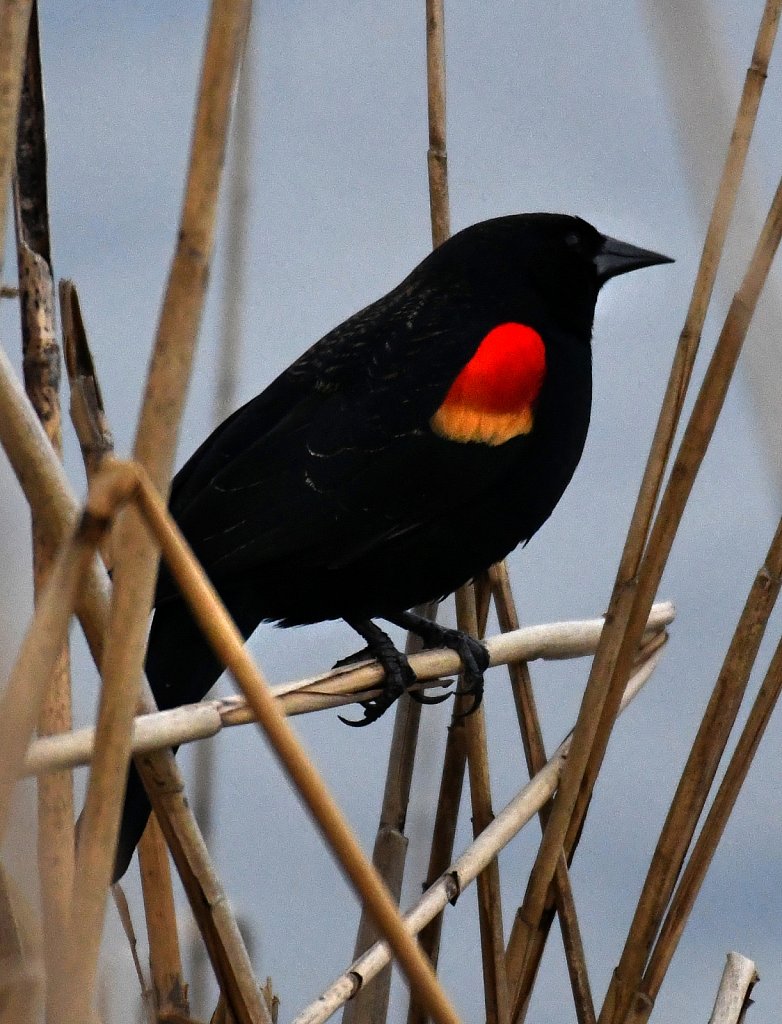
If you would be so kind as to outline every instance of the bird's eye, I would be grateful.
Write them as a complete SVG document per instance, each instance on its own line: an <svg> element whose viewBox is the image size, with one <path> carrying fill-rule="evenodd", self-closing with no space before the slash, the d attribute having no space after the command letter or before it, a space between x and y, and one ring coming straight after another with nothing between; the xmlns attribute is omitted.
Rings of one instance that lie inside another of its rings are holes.
<svg viewBox="0 0 782 1024"><path fill-rule="evenodd" d="M565 242L568 247L575 248L579 246L581 241L579 236L574 232L567 235L565 239Z"/></svg>

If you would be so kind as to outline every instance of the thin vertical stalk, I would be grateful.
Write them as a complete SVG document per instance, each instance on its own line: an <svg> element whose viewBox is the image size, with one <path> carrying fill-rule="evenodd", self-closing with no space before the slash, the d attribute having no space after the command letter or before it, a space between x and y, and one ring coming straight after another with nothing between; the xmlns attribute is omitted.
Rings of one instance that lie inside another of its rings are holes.
<svg viewBox="0 0 782 1024"><path fill-rule="evenodd" d="M671 895L737 715L768 621L782 586L782 519L778 526L763 565L754 580L694 741L655 850L628 935L601 1017L606 1020L620 1020L625 1007L639 983L661 921Z"/></svg>
<svg viewBox="0 0 782 1024"><path fill-rule="evenodd" d="M203 306L213 245L217 205L233 89L249 13L249 0L214 1L211 7L179 234L159 321L134 446L134 455L162 494L168 490L178 434ZM157 570L157 549L135 510L126 508L113 528L116 559L110 615L102 664L103 683L97 733L107 742L96 754L88 788L77 855L71 946L73 953L64 1020L82 1021L91 1000L106 899L111 874L129 758L132 721L138 702L148 620Z"/></svg>
<svg viewBox="0 0 782 1024"><path fill-rule="evenodd" d="M644 975L641 988L651 1008L661 986L701 887L751 764L782 690L782 641L780 641L717 793L681 877Z"/></svg>
<svg viewBox="0 0 782 1024"><path fill-rule="evenodd" d="M14 195L24 375L26 390L57 456L62 459L62 432L59 390L60 353L55 334L54 297L48 212L44 98L39 41L37 4L33 4L29 25L23 83L19 112ZM38 780L38 836L37 849L47 981L47 1020L54 1021L52 995L62 958L62 941L69 924L74 870L74 805L71 773L61 772ZM66 634L41 704L37 732L41 737L68 732L72 727L69 649ZM34 598L39 599L55 563L56 550L34 514L32 520Z"/></svg>
<svg viewBox="0 0 782 1024"><path fill-rule="evenodd" d="M401 896L408 842L404 830L421 718L421 705L404 696L397 704L380 820L373 851L373 863L398 903ZM426 0L427 96L428 104L429 146L427 157L432 238L434 248L443 243L450 235L450 217L447 181L444 28L443 0ZM360 1021L370 1024L381 1024L387 1017L391 978L390 968L384 970L372 985L360 990L344 1011L344 1024ZM365 910L361 917L355 947L356 959L379 938ZM437 612L436 602L415 609L423 617L435 619ZM409 654L421 649L420 638L408 633L406 649Z"/></svg>
<svg viewBox="0 0 782 1024"><path fill-rule="evenodd" d="M33 4L31 0L1 0L0 5L0 281L2 276L4 262L8 192L13 172L17 140L18 117L25 61L28 29Z"/></svg>
<svg viewBox="0 0 782 1024"><path fill-rule="evenodd" d="M555 905L542 919L539 930L541 946L545 944L552 920L555 906L559 918L578 1024L594 1024L596 1018L581 935L577 917L567 862L563 854L559 859L554 878ZM532 778L546 764L547 758L530 675L526 662L514 662L507 665L529 774ZM500 627L504 633L519 629L519 621L505 562L490 567L489 580ZM548 804L542 808L539 816L542 829L546 825L552 805ZM530 983L520 997L525 1007L533 988ZM511 975L516 965L508 964L508 971ZM533 984L538 971L530 979Z"/></svg>
<svg viewBox="0 0 782 1024"><path fill-rule="evenodd" d="M435 1021L458 1023L458 1017L437 980L431 966L407 931L397 907L364 853L317 771L307 757L271 693L265 679L246 650L241 635L223 606L215 590L198 565L154 489L147 481L141 469L137 469L138 479L137 496L148 526L159 542L167 563L203 632L217 654L232 673L254 711L265 735L355 889L369 906L376 923L396 955L403 970Z"/></svg>
<svg viewBox="0 0 782 1024"><path fill-rule="evenodd" d="M156 816L152 813L140 843L139 859L148 937L151 974L158 1016L163 1019L187 1018L190 1013L187 988L183 976L169 861L168 850Z"/></svg>
<svg viewBox="0 0 782 1024"><path fill-rule="evenodd" d="M184 784L175 759L170 749L136 756L139 770L148 785L153 807L165 834L195 918L202 933L222 991L226 992L239 1024L264 1020L260 991L236 919L212 863L184 793ZM58 545L67 540L80 520L79 507L59 463L4 352L0 348L0 440L29 503ZM110 583L101 561L93 557L78 593L76 610L96 666L102 663L109 608ZM151 713L157 710L148 682L142 678L141 712ZM5 717L0 723L0 738L18 735ZM57 601L54 613L63 613ZM41 635L51 640L51 631L47 631Z"/></svg>
<svg viewBox="0 0 782 1024"><path fill-rule="evenodd" d="M505 957L499 863L495 857L477 878L477 890L487 1024L508 1024L510 1010ZM473 834L475 838L488 827L494 819L490 785L485 710L482 704L466 719L467 761L470 784ZM476 636L482 635L477 618L474 586L460 588L456 596L457 628ZM487 590L484 579L482 589Z"/></svg>
<svg viewBox="0 0 782 1024"><path fill-rule="evenodd" d="M528 927L534 931L546 904L546 895L562 848L574 846L582 826L592 787L606 747L615 709L616 693L633 650L624 653L620 671L616 671L622 649L633 646L622 641L631 633L631 614L636 602L636 578L675 433L679 421L727 231L730 222L774 42L780 13L780 0L767 0L713 210L685 324L678 344L653 442L627 537L607 615L608 625L594 660L575 731L572 750L528 886L524 915ZM601 726L601 715L610 693L609 713Z"/></svg>

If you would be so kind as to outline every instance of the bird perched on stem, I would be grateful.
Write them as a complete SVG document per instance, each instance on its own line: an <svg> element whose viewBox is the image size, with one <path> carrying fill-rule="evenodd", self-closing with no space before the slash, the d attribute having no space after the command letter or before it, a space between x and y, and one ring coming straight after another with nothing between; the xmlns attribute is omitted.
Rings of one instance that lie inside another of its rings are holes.
<svg viewBox="0 0 782 1024"><path fill-rule="evenodd" d="M547 213L501 217L468 227L437 248L396 288L328 333L261 393L218 427L175 476L170 510L246 639L264 619L288 626L342 618L361 635L386 672L382 694L364 703L362 726L377 719L415 679L405 657L373 620L382 618L419 634L427 646L452 646L462 657L464 686L480 703L487 651L475 638L420 618L408 609L452 592L535 534L556 506L580 459L590 418L592 324L599 290L611 277L671 260L604 235L580 218ZM145 668L160 709L201 700L223 670L205 641L166 570L161 570ZM138 774L131 768L116 865L117 877L124 872L150 812Z"/></svg>

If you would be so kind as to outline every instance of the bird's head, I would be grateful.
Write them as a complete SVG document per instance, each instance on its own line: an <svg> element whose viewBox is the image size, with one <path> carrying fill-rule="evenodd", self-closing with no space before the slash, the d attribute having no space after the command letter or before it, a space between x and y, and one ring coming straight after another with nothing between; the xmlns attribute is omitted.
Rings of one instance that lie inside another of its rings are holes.
<svg viewBox="0 0 782 1024"><path fill-rule="evenodd" d="M581 218L558 214L535 213L502 217L475 224L454 235L439 251L469 284L505 307L511 320L514 306L522 304L528 317L537 310L542 318L555 321L566 327L591 328L598 291L611 278L646 267L673 262L671 258L603 234Z"/></svg>

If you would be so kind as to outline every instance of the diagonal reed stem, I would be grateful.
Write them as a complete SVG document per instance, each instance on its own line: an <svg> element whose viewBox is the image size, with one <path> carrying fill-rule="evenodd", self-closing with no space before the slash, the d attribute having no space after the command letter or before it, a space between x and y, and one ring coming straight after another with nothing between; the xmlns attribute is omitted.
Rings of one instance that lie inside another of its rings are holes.
<svg viewBox="0 0 782 1024"><path fill-rule="evenodd" d="M559 918L578 1024L593 1024L596 1019L583 946L570 880L567 862L563 854L560 858L554 877L554 893L556 910ZM545 764L547 759L529 670L526 662L518 661L508 664L511 684L529 775L534 776ZM519 621L505 563L499 563L489 569L489 580L501 629L506 633L519 629ZM541 947L545 944L553 916L553 911L544 915L539 930ZM545 828L550 812L550 805L545 805L540 812L541 827ZM532 983L522 996L525 1007L532 992ZM515 964L507 964L507 970L513 976Z"/></svg>
<svg viewBox="0 0 782 1024"><path fill-rule="evenodd" d="M764 563L754 580L694 741L654 853L619 963L615 971L601 1016L605 1020L623 1020L639 984L663 916L671 896L741 704L766 627L782 586L782 525L780 521Z"/></svg>
<svg viewBox="0 0 782 1024"><path fill-rule="evenodd" d="M44 98L38 26L38 10L34 3L30 20L17 136L14 202L24 376L26 390L57 456L62 459L62 426L59 391L60 353L55 334L54 291L49 230ZM74 808L72 776L64 772L39 780L37 789L38 807L37 861L40 883L47 999L46 1019L53 1024L56 1016L52 993L61 985L62 945L69 924L74 871ZM69 644L64 634L61 653L56 660L40 706L37 734L44 736L69 732L72 726ZM34 594L39 599L56 559L56 549L34 515L32 525Z"/></svg>
<svg viewBox="0 0 782 1024"><path fill-rule="evenodd" d="M449 903L454 904L462 892L536 814L555 792L570 748L572 733L560 745L542 770L531 779L468 848L432 884L417 903L404 917L407 927L414 935L443 912ZM291 1024L321 1024L354 995L357 989L373 977L389 962L390 952L385 943L378 943L362 957L356 961L313 1003L296 1016ZM621 710L625 709L648 680L659 662L663 652L658 649L634 673L622 701Z"/></svg>
<svg viewBox="0 0 782 1024"><path fill-rule="evenodd" d="M607 615L612 627L606 631L592 667L575 730L573 748L528 885L523 916L530 933L534 932L546 905L547 894L561 850L575 846L608 741L619 696L637 643L635 632L648 596L638 597L637 575L657 498L686 393L743 168L778 24L781 0L767 0L712 215L686 321L679 342L645 472L626 541ZM716 379L707 392L702 389L705 418L716 420L725 392ZM752 297L746 291L739 306L734 305L731 331L734 336L725 346L740 348L749 321L742 325L744 302ZM686 472L693 476L685 486L676 485L676 493L686 499L703 451ZM657 574L647 561L647 590ZM714 426L707 427L701 443L706 443ZM656 541L657 564L663 549ZM674 534L679 518L670 521Z"/></svg>

